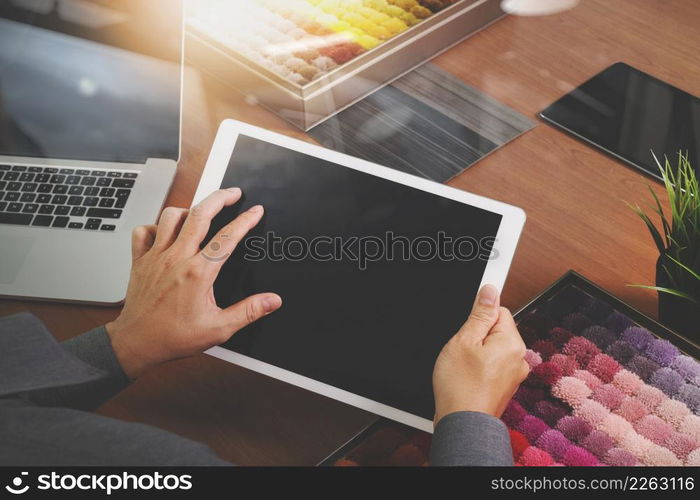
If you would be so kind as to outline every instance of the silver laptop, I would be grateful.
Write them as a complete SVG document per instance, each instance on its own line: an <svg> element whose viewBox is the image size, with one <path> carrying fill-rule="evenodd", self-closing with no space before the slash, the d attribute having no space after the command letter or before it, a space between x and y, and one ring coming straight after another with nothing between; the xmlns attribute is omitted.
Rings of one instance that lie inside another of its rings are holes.
<svg viewBox="0 0 700 500"><path fill-rule="evenodd" d="M131 263L130 240L133 227L155 222L174 178L180 147L183 42L182 1L165 0L58 0L50 3L33 0L5 0L0 3L0 296L107 304L121 303L125 296Z"/></svg>

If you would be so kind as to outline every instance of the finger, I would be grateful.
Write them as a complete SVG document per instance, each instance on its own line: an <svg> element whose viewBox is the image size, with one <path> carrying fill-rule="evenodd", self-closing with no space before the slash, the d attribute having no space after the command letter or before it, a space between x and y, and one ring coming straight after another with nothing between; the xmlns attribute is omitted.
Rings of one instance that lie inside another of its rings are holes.
<svg viewBox="0 0 700 500"><path fill-rule="evenodd" d="M247 233L257 225L265 212L261 205L256 205L241 214L219 231L199 253L202 258L199 263L207 268L204 275L209 277L207 284L208 287L216 277L221 267L233 252L240 241L245 237Z"/></svg>
<svg viewBox="0 0 700 500"><path fill-rule="evenodd" d="M158 222L156 237L153 245L156 250L162 251L168 248L173 244L188 213L188 209L173 207L166 207L162 212Z"/></svg>
<svg viewBox="0 0 700 500"><path fill-rule="evenodd" d="M251 296L221 311L225 329L229 333L227 339L237 331L280 308L282 304L282 300L277 294L271 293L264 293Z"/></svg>
<svg viewBox="0 0 700 500"><path fill-rule="evenodd" d="M482 287L478 294L471 312L468 319L460 329L458 335L464 336L476 342L484 340L498 320L500 297L497 289L494 285L487 284Z"/></svg>
<svg viewBox="0 0 700 500"><path fill-rule="evenodd" d="M134 261L143 256L153 245L156 233L156 225L147 225L145 226L137 226L132 233L132 260Z"/></svg>
<svg viewBox="0 0 700 500"><path fill-rule="evenodd" d="M239 200L242 194L240 188L232 188L215 191L202 201L190 209L182 228L173 245L179 248L189 255L193 255L197 252L202 241L205 237L209 230L212 219L226 206L230 206Z"/></svg>

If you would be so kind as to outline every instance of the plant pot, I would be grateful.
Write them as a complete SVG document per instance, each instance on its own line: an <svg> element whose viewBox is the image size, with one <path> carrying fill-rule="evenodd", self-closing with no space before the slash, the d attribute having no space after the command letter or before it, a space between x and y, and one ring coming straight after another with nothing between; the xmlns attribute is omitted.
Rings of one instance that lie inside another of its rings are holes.
<svg viewBox="0 0 700 500"><path fill-rule="evenodd" d="M689 300L668 293L658 292L658 311L659 321L678 333L695 342L700 342L700 305ZM662 266L663 256L660 256L657 262L656 269L656 283L657 287L674 288Z"/></svg>

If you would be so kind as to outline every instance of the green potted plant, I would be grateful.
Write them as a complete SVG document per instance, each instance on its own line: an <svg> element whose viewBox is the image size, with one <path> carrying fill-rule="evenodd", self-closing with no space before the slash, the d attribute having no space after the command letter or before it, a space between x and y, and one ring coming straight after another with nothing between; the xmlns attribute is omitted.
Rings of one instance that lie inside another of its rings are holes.
<svg viewBox="0 0 700 500"><path fill-rule="evenodd" d="M659 297L659 320L678 332L694 340L700 339L700 190L697 176L686 154L679 153L676 169L666 157L663 167L654 155L655 160L660 169L670 204L670 214L666 214L656 193L648 186L655 203L649 208L660 218L661 228L656 226L649 215L638 205L632 207L647 226L659 251L659 256L656 268L656 286L632 285L657 290Z"/></svg>

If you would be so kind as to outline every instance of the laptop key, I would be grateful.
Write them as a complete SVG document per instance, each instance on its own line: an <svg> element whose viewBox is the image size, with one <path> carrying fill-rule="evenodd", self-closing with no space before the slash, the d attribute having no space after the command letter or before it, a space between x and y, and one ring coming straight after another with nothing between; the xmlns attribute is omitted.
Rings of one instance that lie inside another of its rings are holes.
<svg viewBox="0 0 700 500"><path fill-rule="evenodd" d="M113 179L105 177L101 177L103 178L98 178L96 185L102 187L109 187Z"/></svg>
<svg viewBox="0 0 700 500"><path fill-rule="evenodd" d="M8 212L20 212L22 208L22 204L20 203L9 203L7 209Z"/></svg>
<svg viewBox="0 0 700 500"><path fill-rule="evenodd" d="M83 201L83 197L81 196L70 196L68 199L67 204L72 206L76 206L81 205Z"/></svg>
<svg viewBox="0 0 700 500"><path fill-rule="evenodd" d="M9 182L7 186L7 190L10 191L18 191L21 189L22 185L21 183L17 182Z"/></svg>
<svg viewBox="0 0 700 500"><path fill-rule="evenodd" d="M122 176L122 172L110 171L108 173L107 171L107 176L113 178L117 178Z"/></svg>
<svg viewBox="0 0 700 500"><path fill-rule="evenodd" d="M52 221L53 221L53 216L47 215L37 215L34 219L32 223L33 226L49 227L50 226Z"/></svg>
<svg viewBox="0 0 700 500"><path fill-rule="evenodd" d="M23 193L20 199L21 202L30 203L35 201L36 195L32 193Z"/></svg>
<svg viewBox="0 0 700 500"><path fill-rule="evenodd" d="M12 171L17 172L23 172L27 170L27 167L25 166L14 166L12 169Z"/></svg>
<svg viewBox="0 0 700 500"><path fill-rule="evenodd" d="M71 229L81 229L83 228L83 224L78 222L72 222L67 226Z"/></svg>
<svg viewBox="0 0 700 500"><path fill-rule="evenodd" d="M45 173L42 173L35 176L35 182L41 183L45 183L49 181L50 179L50 175Z"/></svg>
<svg viewBox="0 0 700 500"><path fill-rule="evenodd" d="M80 186L71 186L69 189L68 194L71 195L82 195L83 193L84 188Z"/></svg>
<svg viewBox="0 0 700 500"><path fill-rule="evenodd" d="M4 201L13 202L18 201L20 197L20 193L18 192L7 192L4 198L6 200Z"/></svg>
<svg viewBox="0 0 700 500"><path fill-rule="evenodd" d="M124 173L123 178L130 179L134 179L138 177L138 174L136 173L132 173L126 172L128 173Z"/></svg>
<svg viewBox="0 0 700 500"><path fill-rule="evenodd" d="M86 187L84 193L82 193L86 196L92 196L90 197L98 196L100 189L101 188L95 187Z"/></svg>
<svg viewBox="0 0 700 500"><path fill-rule="evenodd" d="M67 199L68 199L66 195L54 195L52 199L52 203L56 205L62 205L66 203Z"/></svg>
<svg viewBox="0 0 700 500"><path fill-rule="evenodd" d="M11 167L8 165L0 165L0 171L9 171Z"/></svg>
<svg viewBox="0 0 700 500"><path fill-rule="evenodd" d="M69 185L75 185L79 184L80 180L80 177L75 175L68 175L70 176L66 177L65 183Z"/></svg>
<svg viewBox="0 0 700 500"><path fill-rule="evenodd" d="M134 185L135 180L129 179L116 179L112 182L112 186L116 188L132 188Z"/></svg>
<svg viewBox="0 0 700 500"><path fill-rule="evenodd" d="M5 210L7 206L7 202L3 201L0 201L0 212L4 211Z"/></svg>
<svg viewBox="0 0 700 500"><path fill-rule="evenodd" d="M28 170L30 172L36 173L38 172L42 172L42 167L29 167Z"/></svg>
<svg viewBox="0 0 700 500"><path fill-rule="evenodd" d="M7 186L7 182L3 181L0 181L0 190L4 190L6 187Z"/></svg>
<svg viewBox="0 0 700 500"><path fill-rule="evenodd" d="M101 198L99 202L99 207L106 208L112 208L114 204L115 200L114 198Z"/></svg>
<svg viewBox="0 0 700 500"><path fill-rule="evenodd" d="M39 194L36 198L36 202L42 204L47 204L51 202L51 198L52 198L50 194Z"/></svg>
<svg viewBox="0 0 700 500"><path fill-rule="evenodd" d="M54 185L53 192L55 194L66 194L68 190L68 186L64 185L56 185L55 187Z"/></svg>
<svg viewBox="0 0 700 500"><path fill-rule="evenodd" d="M131 190L129 189L118 189L116 192L115 196L118 198L123 197L129 197L131 193Z"/></svg>
<svg viewBox="0 0 700 500"><path fill-rule="evenodd" d="M70 215L72 216L81 217L85 215L86 209L85 207L78 206L74 206L71 210Z"/></svg>
<svg viewBox="0 0 700 500"><path fill-rule="evenodd" d="M52 184L63 184L67 176L58 174L55 174L51 176L50 181Z"/></svg>
<svg viewBox="0 0 700 500"><path fill-rule="evenodd" d="M103 224L100 228L101 231L115 231L116 227L115 225Z"/></svg>
<svg viewBox="0 0 700 500"><path fill-rule="evenodd" d="M53 214L54 210L56 207L53 205L49 205L45 204L40 206L39 211L40 214L48 215Z"/></svg>
<svg viewBox="0 0 700 500"><path fill-rule="evenodd" d="M39 193L50 193L52 189L52 185L50 184L40 184L36 191Z"/></svg>
<svg viewBox="0 0 700 500"><path fill-rule="evenodd" d="M71 169L67 168L63 168L58 171L62 174L72 174L74 171Z"/></svg>
<svg viewBox="0 0 700 500"><path fill-rule="evenodd" d="M22 173L20 176L19 181L24 182L29 182L33 181L35 177L35 173L25 172L27 173Z"/></svg>
<svg viewBox="0 0 700 500"><path fill-rule="evenodd" d="M121 209L125 208L125 206L128 200L126 197L116 198L116 204L115 202L114 208L118 208Z"/></svg>
<svg viewBox="0 0 700 500"><path fill-rule="evenodd" d="M121 217L122 210L111 209L101 208L90 208L87 212L87 217L101 218L110 219L115 219Z"/></svg>
<svg viewBox="0 0 700 500"><path fill-rule="evenodd" d="M53 222L52 227L59 228L63 228L67 227L68 224L70 219L69 217L55 217L54 221Z"/></svg>
<svg viewBox="0 0 700 500"><path fill-rule="evenodd" d="M54 215L68 215L70 212L71 207L65 206L57 206L54 212Z"/></svg>
<svg viewBox="0 0 700 500"><path fill-rule="evenodd" d="M77 175L82 176L89 175L90 173L90 171L88 170L80 169L75 172Z"/></svg>
<svg viewBox="0 0 700 500"><path fill-rule="evenodd" d="M93 171L89 174L96 177L102 177L106 176L106 171L101 171L97 170L99 171Z"/></svg>
<svg viewBox="0 0 700 500"><path fill-rule="evenodd" d="M100 196L103 197L113 197L115 193L115 189L113 188L102 188L100 191Z"/></svg>
<svg viewBox="0 0 700 500"><path fill-rule="evenodd" d="M89 218L86 223L85 225L85 229L90 230L97 230L99 229L102 222L100 219L90 218Z"/></svg>
<svg viewBox="0 0 700 500"><path fill-rule="evenodd" d="M10 213L0 212L0 223L6 224L19 225L28 225L32 222L33 215L29 214Z"/></svg>
<svg viewBox="0 0 700 500"><path fill-rule="evenodd" d="M39 207L37 204L31 203L26 203L23 208L22 211L24 213L35 213L38 211Z"/></svg>
<svg viewBox="0 0 700 500"><path fill-rule="evenodd" d="M90 207L94 207L98 205L100 199L97 197L86 197L83 202L83 206Z"/></svg>
<svg viewBox="0 0 700 500"><path fill-rule="evenodd" d="M43 171L48 174L54 174L58 173L58 168L52 167L45 167Z"/></svg>
<svg viewBox="0 0 700 500"><path fill-rule="evenodd" d="M17 172L6 172L4 176L4 180L9 181L15 181L19 178L20 174Z"/></svg>
<svg viewBox="0 0 700 500"><path fill-rule="evenodd" d="M21 190L24 192L34 192L38 188L38 184L34 183L24 183L22 186Z"/></svg>
<svg viewBox="0 0 700 500"><path fill-rule="evenodd" d="M83 186L92 186L96 183L97 179L98 178L94 177L86 176L81 179L81 183L79 183Z"/></svg>

